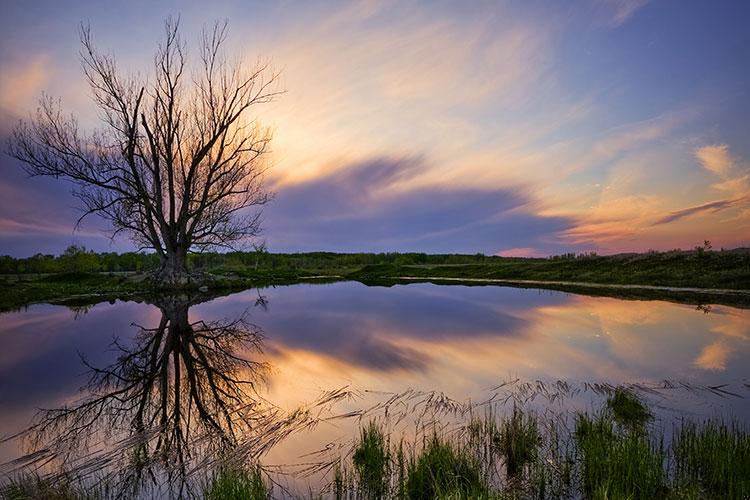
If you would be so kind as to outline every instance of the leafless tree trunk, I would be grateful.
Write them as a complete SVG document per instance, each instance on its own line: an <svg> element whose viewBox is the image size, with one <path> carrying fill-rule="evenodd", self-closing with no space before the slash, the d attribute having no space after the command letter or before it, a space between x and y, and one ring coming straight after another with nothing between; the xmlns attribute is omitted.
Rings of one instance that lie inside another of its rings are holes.
<svg viewBox="0 0 750 500"><path fill-rule="evenodd" d="M273 133L248 116L252 106L269 102L279 95L278 76L262 62L247 71L241 62L230 63L222 51L227 35L227 23L216 23L212 29L204 29L197 63L194 67L186 62L186 47L179 35L179 22L167 18L165 40L155 53L152 79L121 75L113 56L95 50L88 26L81 27L83 70L105 127L88 134L81 132L76 118L64 116L57 101L43 95L37 113L28 121L20 122L9 143L9 154L22 161L29 175L63 178L75 184L74 194L82 203L84 211L79 222L91 213L113 222L113 236L126 231L140 247L156 250L162 262L157 278L167 286L183 286L191 280L187 267L187 251L232 247L238 242L257 235L260 229L260 207L269 201L269 194L263 189L264 160Z"/></svg>

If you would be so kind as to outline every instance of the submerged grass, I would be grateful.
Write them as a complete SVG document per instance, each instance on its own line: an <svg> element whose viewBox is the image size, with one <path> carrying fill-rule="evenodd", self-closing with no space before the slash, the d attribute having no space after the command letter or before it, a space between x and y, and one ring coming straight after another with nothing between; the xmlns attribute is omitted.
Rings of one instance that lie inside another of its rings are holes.
<svg viewBox="0 0 750 500"><path fill-rule="evenodd" d="M524 467L533 462L536 458L540 441L537 419L534 414L526 413L514 406L511 416L504 418L502 422L502 430L496 443L498 449L505 460L506 470L508 476L513 478L518 476Z"/></svg>

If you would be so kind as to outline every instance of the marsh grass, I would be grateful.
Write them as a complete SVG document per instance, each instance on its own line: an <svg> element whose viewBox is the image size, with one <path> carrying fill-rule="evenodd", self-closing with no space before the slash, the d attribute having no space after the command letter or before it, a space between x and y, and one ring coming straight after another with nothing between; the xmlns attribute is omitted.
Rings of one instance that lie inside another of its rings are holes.
<svg viewBox="0 0 750 500"><path fill-rule="evenodd" d="M541 440L539 433L537 418L534 414L521 411L515 405L512 414L502 420L501 433L496 436L496 446L505 460L506 471L509 478L516 478L525 467L536 459Z"/></svg>
<svg viewBox="0 0 750 500"><path fill-rule="evenodd" d="M7 483L0 487L0 498L7 500L30 500L34 499L57 500L106 500L115 497L109 491L107 483L93 484L84 484L77 478L64 474L58 476L53 479L45 478L35 473L26 473L13 478Z"/></svg>
<svg viewBox="0 0 750 500"><path fill-rule="evenodd" d="M672 446L675 465L675 481L682 489L699 491L702 497L735 499L750 498L750 436L740 430L736 424L729 425L713 420L699 424L684 421L677 431Z"/></svg>
<svg viewBox="0 0 750 500"><path fill-rule="evenodd" d="M511 412L503 413L500 405L483 406L484 414L466 411L447 398L426 397L425 401L434 403L436 411L419 422L413 434L396 431L403 416L393 411L363 424L348 446L332 456L321 455L323 467L314 464L306 469L324 474L329 486L319 491L309 491L304 498L425 500L430 499L536 499L579 498L600 500L660 498L677 500L716 498L737 499L750 498L750 437L743 426L713 420L700 423L679 421L665 442L661 420L655 419L645 400L632 388L605 388L598 410L579 414L531 411L517 400ZM246 467L226 465L209 474L194 494L207 499L267 499L273 495L270 484L281 486L272 474L256 465ZM28 474L9 482L0 491L3 499L50 498L55 500L108 498L101 488L83 488L82 483L58 474L54 483ZM237 454L235 463L258 463ZM440 415L456 417L452 424L440 419Z"/></svg>
<svg viewBox="0 0 750 500"><path fill-rule="evenodd" d="M468 451L440 436L434 434L425 441L423 450L409 463L404 489L406 498L413 500L424 500L438 498L487 498L489 489L483 478L480 466Z"/></svg>
<svg viewBox="0 0 750 500"><path fill-rule="evenodd" d="M621 387L617 387L612 395L609 396L606 402L606 408L611 412L612 416L617 423L632 430L643 430L644 426L652 417L652 413L641 399L632 389Z"/></svg>
<svg viewBox="0 0 750 500"><path fill-rule="evenodd" d="M640 499L663 498L667 493L665 465L667 456L661 443L652 443L650 437L644 433L629 429L618 430L610 416L604 413L594 417L582 414L577 417L574 437L578 448L581 476L582 490L589 498L623 498Z"/></svg>
<svg viewBox="0 0 750 500"><path fill-rule="evenodd" d="M390 471L390 462L389 443L383 430L376 422L374 420L361 429L360 438L352 458L360 485L367 498L380 499L384 497L388 490L388 479Z"/></svg>
<svg viewBox="0 0 750 500"><path fill-rule="evenodd" d="M237 467L226 467L219 470L209 482L204 491L204 496L205 500L265 500L271 498L271 491L263 477L261 468L255 467L249 469Z"/></svg>

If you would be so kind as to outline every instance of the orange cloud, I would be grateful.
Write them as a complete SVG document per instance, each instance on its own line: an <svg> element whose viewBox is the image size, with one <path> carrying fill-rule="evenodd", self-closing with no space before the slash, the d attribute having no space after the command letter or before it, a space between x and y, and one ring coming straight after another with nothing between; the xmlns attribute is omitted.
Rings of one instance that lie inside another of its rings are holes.
<svg viewBox="0 0 750 500"><path fill-rule="evenodd" d="M46 55L38 55L25 58L23 62L9 67L4 67L0 75L0 107L18 116L26 114L34 105L49 79L49 62Z"/></svg>
<svg viewBox="0 0 750 500"><path fill-rule="evenodd" d="M732 351L732 349L724 342L720 340L705 347L696 359L694 363L696 366L705 370L711 370L720 371L725 370L728 358Z"/></svg>

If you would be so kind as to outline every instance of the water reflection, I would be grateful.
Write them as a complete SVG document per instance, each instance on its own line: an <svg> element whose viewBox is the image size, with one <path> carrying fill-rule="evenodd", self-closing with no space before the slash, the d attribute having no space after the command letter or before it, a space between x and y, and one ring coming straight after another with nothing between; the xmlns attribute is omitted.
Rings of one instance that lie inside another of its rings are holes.
<svg viewBox="0 0 750 500"><path fill-rule="evenodd" d="M65 466L66 471L82 475L101 470L102 466L116 466L119 486L132 497L147 482L158 483L166 477L168 483L181 492L191 463L215 457L235 448L243 435L258 417L256 384L263 381L268 367L248 356L262 351L263 332L243 315L231 321L189 321L189 307L207 299L185 295L160 296L153 303L162 314L157 326L134 325L137 331L130 341L115 340L116 361L101 368L83 358L90 375L82 397L67 406L39 412L34 426L24 432L31 442L33 452L15 464L28 467L54 462Z"/></svg>
<svg viewBox="0 0 750 500"><path fill-rule="evenodd" d="M358 283L338 283L319 286L305 285L246 291L222 297L165 296L146 304L121 302L71 310L43 305L1 316L0 335L4 343L0 358L1 431L5 436L26 427L33 407L61 408L43 413L35 430L35 450L47 450L18 464L38 464L51 459L86 472L108 467L119 472L122 486L133 489L166 477L175 488L182 488L186 477L230 457L264 457L264 463L289 464L333 441L350 439L355 431L348 425L321 425L298 439L282 442L292 431L321 422L320 412L294 411L312 401L337 401L336 413L354 412L409 389L440 392L457 400L483 401L494 387L508 379L622 383L641 382L662 388L664 379L704 387L732 383L745 398L750 388L745 360L750 352L750 311L721 305L686 305L655 301L634 301L497 287L471 287L418 284L388 288L367 287ZM748 399L716 396L708 407L702 393L683 403L664 399L662 406L703 416L718 412L750 420ZM83 353L91 372L83 399L78 399L76 376L82 370L76 351ZM323 393L345 386L358 390L360 400L342 400L343 392ZM114 349L107 349L112 332L121 337ZM8 451L2 458L18 456Z"/></svg>

